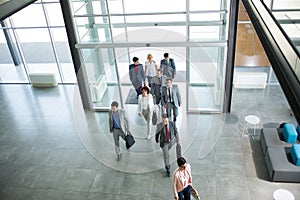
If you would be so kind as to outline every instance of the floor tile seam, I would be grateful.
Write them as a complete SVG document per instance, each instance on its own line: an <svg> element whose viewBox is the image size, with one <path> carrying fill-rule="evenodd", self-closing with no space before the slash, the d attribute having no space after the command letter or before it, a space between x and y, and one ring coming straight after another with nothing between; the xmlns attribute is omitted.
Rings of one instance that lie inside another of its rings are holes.
<svg viewBox="0 0 300 200"><path fill-rule="evenodd" d="M5 165L10 166L14 166L19 168L20 167L44 167L48 165L35 165L21 164L0 164L0 166L4 166ZM56 168L64 168L66 167L56 166L49 166L49 168L53 168L51 167Z"/></svg>
<svg viewBox="0 0 300 200"><path fill-rule="evenodd" d="M53 148L46 146L42 146L45 144L35 145L20 144L16 145L16 143L5 143L3 144L0 142L1 145L14 145L14 147L18 147L25 148L29 147L30 148L39 148L49 150L55 149L64 150L78 150L80 149L85 150L87 149L83 147L85 146L79 147L53 147Z"/></svg>
<svg viewBox="0 0 300 200"><path fill-rule="evenodd" d="M39 167L44 168L42 167L54 168L69 169L77 169L88 170L92 170L99 171L99 168L90 168L79 166L81 167L73 166L69 166L53 165L37 165L21 164L6 164L8 165L12 165L18 167L16 168L27 167ZM2 164L0 163L0 165L4 165ZM106 167L105 165L104 167Z"/></svg>
<svg viewBox="0 0 300 200"><path fill-rule="evenodd" d="M33 187L21 186L14 185L10 185L5 188L22 188L27 189L33 191L37 190L41 190L41 191L43 190L56 192L60 191L58 192L71 192L82 193L89 194L89 192L87 191L70 190L66 189L54 189L38 188ZM2 191L6 189L4 188L3 188Z"/></svg>
<svg viewBox="0 0 300 200"><path fill-rule="evenodd" d="M96 173L93 181L92 182L92 183L89 189L89 193L95 193L97 192L92 192L93 186L95 185L97 178L97 176L99 172L99 170L96 170Z"/></svg>
<svg viewBox="0 0 300 200"><path fill-rule="evenodd" d="M52 164L32 164L28 162L23 163L19 163L13 162L15 163L10 163L7 165L19 165L24 167L25 166L32 166L49 167L58 167L73 168L90 169L99 169L97 168L90 168L82 166L80 166L85 164L82 164L56 164L50 163ZM4 164L3 163L2 164L0 160L0 165Z"/></svg>
<svg viewBox="0 0 300 200"><path fill-rule="evenodd" d="M36 176L34 176L34 181L30 184L29 188L40 188L38 187L31 186L33 185L35 181L37 181L39 177L41 177L42 172L40 171L38 171ZM69 169L81 169L79 168L68 168L60 167L63 169L62 176L58 178L63 178L68 170ZM95 169L83 169L85 170L89 170L94 171L95 177L97 172ZM14 183L9 182L6 184L13 186L19 186L14 184ZM59 183L59 179L56 184L55 189L57 189ZM43 166L39 166L37 167L41 167ZM22 172L21 175L22 177ZM24 187L26 187L25 185Z"/></svg>
<svg viewBox="0 0 300 200"><path fill-rule="evenodd" d="M21 188L31 190L35 191L33 190L41 190L56 191L64 191L66 190L62 190L56 189L57 187L57 185L55 189L52 188L40 188L31 186L17 185L12 184L9 184L5 185L2 189L1 187L2 191L8 188Z"/></svg>
<svg viewBox="0 0 300 200"><path fill-rule="evenodd" d="M232 155L243 156L243 153L241 152L237 153L233 152L225 152L227 153L223 152L219 152L221 153L215 151L214 154L217 155Z"/></svg>
<svg viewBox="0 0 300 200"><path fill-rule="evenodd" d="M59 186L59 182L57 183L56 190L59 191L66 191L79 192L90 193L91 187L93 186L93 182L91 180L90 186L88 186L86 190L74 190L70 189L72 190L68 189L63 189ZM65 177L66 176L64 173L62 177ZM96 171L94 177L95 180L96 175Z"/></svg>
<svg viewBox="0 0 300 200"><path fill-rule="evenodd" d="M153 180L151 186L151 190L149 190L149 194L143 194L150 197L152 197L153 190L155 181L154 182L155 178L155 174L154 173L150 173L153 175L151 176ZM120 195L128 195L128 194L121 192L125 189L122 188L124 188L124 184L126 177L125 175L123 181L123 182L119 192L120 192ZM133 196L141 196L139 195L130 195ZM127 173L125 172L125 174L129 174ZM130 174L132 174L131 172ZM147 174L149 174L148 172Z"/></svg>
<svg viewBox="0 0 300 200"><path fill-rule="evenodd" d="M152 176L151 175L152 179L152 182L150 192L151 190L151 198L152 196L154 191L153 188L154 190L155 180L156 174L152 173L151 172ZM171 171L171 173L172 173L172 172Z"/></svg>
<svg viewBox="0 0 300 200"><path fill-rule="evenodd" d="M166 198L166 196L160 196L156 194L157 195L150 194L152 195L148 195L144 194L145 195L139 194L135 194L137 195L131 194L118 194L114 193L102 192L90 192L92 193L88 193L88 198L91 195L100 194L111 195L115 196L130 197L142 197L140 196L146 197L144 196L149 197L162 198Z"/></svg>
<svg viewBox="0 0 300 200"><path fill-rule="evenodd" d="M237 135L229 136L231 135L223 135L223 134L219 137L222 138L235 138L235 140L238 136L239 138L239 139L243 137L243 135L237 133Z"/></svg>
<svg viewBox="0 0 300 200"><path fill-rule="evenodd" d="M281 184L278 182L271 182L270 180L266 180L258 177L259 176L248 176L247 178L249 183L249 181L261 181L264 185L265 183L274 184L274 183L277 184L275 183Z"/></svg>
<svg viewBox="0 0 300 200"><path fill-rule="evenodd" d="M124 174L124 178L122 179L122 183L120 185L122 186L118 189L120 190L118 192L120 196L122 193L122 188L124 187L125 181L126 176ZM122 172L120 173L125 173L126 175L126 172Z"/></svg>
<svg viewBox="0 0 300 200"><path fill-rule="evenodd" d="M247 179L248 178L246 174L243 176L241 176L241 174L234 175L232 174L218 174L216 171L216 178L221 177L230 178L228 177L232 178L236 177L238 179L244 178Z"/></svg>

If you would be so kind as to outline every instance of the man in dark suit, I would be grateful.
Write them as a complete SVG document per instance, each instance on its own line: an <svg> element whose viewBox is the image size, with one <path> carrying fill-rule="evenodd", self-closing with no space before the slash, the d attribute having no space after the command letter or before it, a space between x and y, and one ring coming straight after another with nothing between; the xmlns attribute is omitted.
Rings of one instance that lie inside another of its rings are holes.
<svg viewBox="0 0 300 200"><path fill-rule="evenodd" d="M181 156L181 147L179 143L179 137L176 126L173 122L169 121L168 117L164 114L162 118L163 118L162 122L158 124L157 123L157 128L155 137L156 143L160 143L160 146L162 150L166 172L167 177L170 177L170 166L169 155L169 151L175 142L177 142L176 150L177 154L177 158Z"/></svg>
<svg viewBox="0 0 300 200"><path fill-rule="evenodd" d="M139 58L135 57L134 56L133 61L134 63L129 65L129 76L133 86L135 89L137 94L137 98L141 93L141 88L144 81L145 83L145 75L143 65L139 63Z"/></svg>
<svg viewBox="0 0 300 200"><path fill-rule="evenodd" d="M181 105L181 97L179 89L177 85L173 84L172 85L172 80L171 78L167 78L166 81L166 86L163 86L162 89L161 98L162 104L167 111L167 114L170 119L171 117L172 109L173 111L173 121L176 121L176 117L178 116L178 107L182 106Z"/></svg>
<svg viewBox="0 0 300 200"><path fill-rule="evenodd" d="M152 95L156 96L155 97L155 104L160 104L161 100L161 90L162 86L164 86L166 82L166 76L162 75L162 70L160 69L159 68L156 72L156 76L152 78L152 88L151 86Z"/></svg>
<svg viewBox="0 0 300 200"><path fill-rule="evenodd" d="M124 140L125 140L125 136L129 131L129 124L127 115L124 109L118 109L118 102L115 101L111 103L111 109L109 112L109 128L111 133L113 133L113 136L115 145L115 149L117 156L117 160L118 162L121 158L122 154L119 147L119 137L120 137Z"/></svg>
<svg viewBox="0 0 300 200"><path fill-rule="evenodd" d="M169 54L168 53L164 53L164 59L161 60L160 65L160 69L162 69L163 75L165 75L167 77L171 77L173 79L175 78L176 72L176 68L174 60L175 59L169 58Z"/></svg>

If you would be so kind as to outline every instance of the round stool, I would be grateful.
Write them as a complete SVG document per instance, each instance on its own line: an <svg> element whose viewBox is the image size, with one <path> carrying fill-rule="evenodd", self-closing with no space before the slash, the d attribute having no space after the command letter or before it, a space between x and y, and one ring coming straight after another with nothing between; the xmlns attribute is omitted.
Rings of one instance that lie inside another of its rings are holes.
<svg viewBox="0 0 300 200"><path fill-rule="evenodd" d="M289 191L285 189L278 189L274 191L273 195L273 199L276 200L295 200L295 198L293 194Z"/></svg>
<svg viewBox="0 0 300 200"><path fill-rule="evenodd" d="M245 121L249 124L254 125L254 134L250 136L255 136L256 128L257 125L260 121L259 117L258 117L254 115L248 115L245 117ZM244 131L247 129L247 125L246 124ZM248 135L250 135L248 132L247 130Z"/></svg>

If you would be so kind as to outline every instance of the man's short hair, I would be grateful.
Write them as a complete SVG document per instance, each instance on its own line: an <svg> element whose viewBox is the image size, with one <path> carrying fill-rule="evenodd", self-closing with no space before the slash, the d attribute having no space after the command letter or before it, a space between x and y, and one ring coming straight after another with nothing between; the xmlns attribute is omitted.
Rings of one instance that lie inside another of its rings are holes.
<svg viewBox="0 0 300 200"><path fill-rule="evenodd" d="M162 69L157 69L157 72L161 72L162 74Z"/></svg>
<svg viewBox="0 0 300 200"><path fill-rule="evenodd" d="M162 119L168 118L167 114L163 114L162 117Z"/></svg>
<svg viewBox="0 0 300 200"><path fill-rule="evenodd" d="M118 105L119 105L117 101L113 101L111 104L112 108L113 106L118 107Z"/></svg>
<svg viewBox="0 0 300 200"><path fill-rule="evenodd" d="M135 57L133 57L133 62L135 62L139 60L139 58Z"/></svg>
<svg viewBox="0 0 300 200"><path fill-rule="evenodd" d="M166 58L170 56L169 55L168 53L164 53L164 57Z"/></svg>
<svg viewBox="0 0 300 200"><path fill-rule="evenodd" d="M172 78L171 77L167 77L166 80L166 82L170 80L172 83Z"/></svg>
<svg viewBox="0 0 300 200"><path fill-rule="evenodd" d="M179 167L184 165L186 162L186 161L183 157L179 157L178 159L177 157L177 163Z"/></svg>

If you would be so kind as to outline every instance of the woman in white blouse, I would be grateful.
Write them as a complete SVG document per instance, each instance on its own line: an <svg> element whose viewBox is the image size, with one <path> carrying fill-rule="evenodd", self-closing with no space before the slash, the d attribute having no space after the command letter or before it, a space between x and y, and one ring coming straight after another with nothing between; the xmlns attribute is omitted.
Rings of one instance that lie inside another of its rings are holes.
<svg viewBox="0 0 300 200"><path fill-rule="evenodd" d="M144 116L144 117L147 122L147 139L150 139L151 133L151 126L150 121L152 117L152 113L154 104L153 101L153 97L150 93L150 91L149 87L145 86L141 88L142 95L141 93L138 98L138 113L140 117Z"/></svg>
<svg viewBox="0 0 300 200"><path fill-rule="evenodd" d="M147 56L147 61L145 63L145 75L147 78L148 84L151 89L153 88L153 83L152 78L156 76L156 72L158 69L158 67L156 63L153 59L152 53L151 55L150 52ZM152 91L151 92L153 95Z"/></svg>

